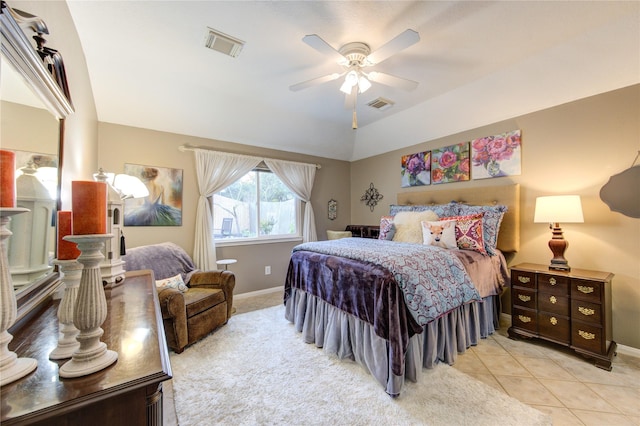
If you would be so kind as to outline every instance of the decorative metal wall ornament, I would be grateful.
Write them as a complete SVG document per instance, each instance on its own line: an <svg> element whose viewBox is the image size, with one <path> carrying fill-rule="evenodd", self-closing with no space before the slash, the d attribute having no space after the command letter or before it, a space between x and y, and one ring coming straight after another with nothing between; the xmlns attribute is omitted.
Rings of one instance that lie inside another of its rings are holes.
<svg viewBox="0 0 640 426"><path fill-rule="evenodd" d="M379 193L377 189L375 188L373 183L370 183L370 187L366 190L364 195L362 196L360 200L365 201L366 205L370 208L371 212L373 212L375 207L379 201L383 199L383 195Z"/></svg>
<svg viewBox="0 0 640 426"><path fill-rule="evenodd" d="M333 199L330 199L328 203L328 219L333 220L337 219L337 201Z"/></svg>

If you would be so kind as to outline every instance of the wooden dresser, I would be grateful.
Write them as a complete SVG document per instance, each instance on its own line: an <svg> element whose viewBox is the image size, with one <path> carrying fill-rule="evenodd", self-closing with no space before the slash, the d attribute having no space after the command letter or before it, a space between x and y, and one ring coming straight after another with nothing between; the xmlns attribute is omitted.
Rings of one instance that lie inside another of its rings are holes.
<svg viewBox="0 0 640 426"><path fill-rule="evenodd" d="M13 333L14 338L9 346L20 357L37 358L38 366L33 373L1 388L0 424L4 425L18 424L65 425L162 425L162 382L171 378L171 369L155 284L151 271L134 271L127 273L123 284L105 291L109 313L102 326L104 333L101 339L109 349L118 352L118 360L112 365L98 372L80 378L63 379L58 376L58 369L68 360L52 361L48 359L49 353L57 346L58 330L57 308L59 301L54 301L19 330Z"/></svg>
<svg viewBox="0 0 640 426"><path fill-rule="evenodd" d="M595 366L611 371L612 359L615 354L616 344L612 339L611 312L611 289L612 273L577 269L568 272L548 270L548 266L526 263L511 267L512 324L508 331L510 337L541 338L570 348L584 356L595 360Z"/></svg>
<svg viewBox="0 0 640 426"><path fill-rule="evenodd" d="M355 237L368 238L377 239L379 235L380 231L380 226L370 225L347 225L344 231L351 231L354 238Z"/></svg>

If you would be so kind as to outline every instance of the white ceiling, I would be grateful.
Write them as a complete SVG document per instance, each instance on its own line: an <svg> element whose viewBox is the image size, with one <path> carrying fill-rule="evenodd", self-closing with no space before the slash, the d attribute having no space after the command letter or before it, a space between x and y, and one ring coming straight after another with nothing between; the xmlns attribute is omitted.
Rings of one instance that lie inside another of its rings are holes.
<svg viewBox="0 0 640 426"><path fill-rule="evenodd" d="M640 82L640 1L565 1L468 1L103 1L67 0L83 46L100 121L346 160L355 160ZM358 130L351 130L351 112L345 109L339 80L297 92L289 91L289 85L342 70L338 65L301 41L306 34L317 34L337 49L351 41L367 42L373 51L408 28L419 32L421 41L378 65L374 69L420 82L416 91L406 92L377 84L358 98ZM240 56L233 58L203 47L208 26L246 42ZM386 111L373 110L365 104L381 95L397 103Z"/></svg>

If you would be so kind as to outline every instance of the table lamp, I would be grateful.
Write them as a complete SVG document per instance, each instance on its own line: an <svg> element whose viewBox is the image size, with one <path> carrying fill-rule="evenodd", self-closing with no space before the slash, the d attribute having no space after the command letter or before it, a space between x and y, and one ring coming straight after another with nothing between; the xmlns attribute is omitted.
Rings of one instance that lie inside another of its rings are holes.
<svg viewBox="0 0 640 426"><path fill-rule="evenodd" d="M580 197L577 195L561 195L559 196L549 196L537 197L535 206L534 223L549 223L549 226L552 231L552 238L549 242L549 246L554 256L549 266L550 270L570 271L571 269L567 261L564 256L565 251L568 246L568 242L564 239L561 227L559 222L572 223L583 223L584 221Z"/></svg>

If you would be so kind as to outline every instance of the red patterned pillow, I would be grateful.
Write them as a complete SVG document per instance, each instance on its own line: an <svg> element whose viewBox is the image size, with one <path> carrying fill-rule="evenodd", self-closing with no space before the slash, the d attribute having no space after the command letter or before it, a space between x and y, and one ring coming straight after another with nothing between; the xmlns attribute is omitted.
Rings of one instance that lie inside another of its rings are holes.
<svg viewBox="0 0 640 426"><path fill-rule="evenodd" d="M379 239L384 240L390 240L393 236L393 216L381 216L380 226Z"/></svg>
<svg viewBox="0 0 640 426"><path fill-rule="evenodd" d="M440 220L456 220L456 225L455 229L457 245L459 249L469 250L473 250L486 255L488 254L484 245L483 230L482 219L484 214L473 214L475 215L458 216L443 218Z"/></svg>

